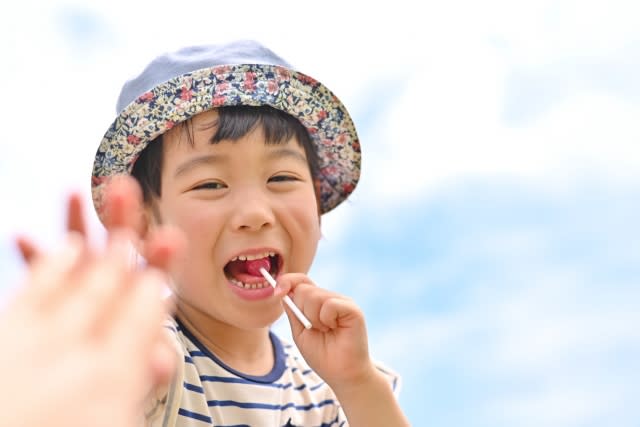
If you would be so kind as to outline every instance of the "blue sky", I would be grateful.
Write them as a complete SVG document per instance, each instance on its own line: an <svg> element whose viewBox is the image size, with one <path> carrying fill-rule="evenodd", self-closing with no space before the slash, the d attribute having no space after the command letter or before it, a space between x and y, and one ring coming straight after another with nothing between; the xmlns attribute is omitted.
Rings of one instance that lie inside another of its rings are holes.
<svg viewBox="0 0 640 427"><path fill-rule="evenodd" d="M363 142L363 176L351 201L323 218L324 237L311 273L318 284L351 295L367 313L373 355L404 376L401 403L415 426L635 426L639 425L640 365L640 286L640 148L640 54L639 7L633 1L458 1L417 4L405 0L361 8L334 0L307 5L292 1L227 3L209 2L71 2L21 1L0 18L4 59L1 115L13 125L5 127L0 162L0 192L6 201L0 232L0 279L6 295L17 285L22 268L11 246L11 236L21 229L52 246L60 236L64 194L76 188L89 200L89 174L96 145L115 115L114 106L121 83L136 73L156 54L188 44L257 37L302 70L324 82L349 106ZM93 234L100 236L100 227L92 215Z"/></svg>
<svg viewBox="0 0 640 427"><path fill-rule="evenodd" d="M557 199L517 185L486 181L449 189L422 206L413 204L397 213L397 223L380 231L376 220L367 220L346 236L347 242L320 256L318 265L336 265L341 258L349 260L336 275L341 278L339 289L365 302L370 317L375 351L404 374L407 409L422 416L420 425L632 425L640 414L632 410L639 378L636 361L640 355L640 333L636 331L638 291L637 285L640 232L629 228L629 212L637 212L640 204L627 196L614 196L588 186L574 189L570 200ZM639 195L637 189L628 195Z"/></svg>

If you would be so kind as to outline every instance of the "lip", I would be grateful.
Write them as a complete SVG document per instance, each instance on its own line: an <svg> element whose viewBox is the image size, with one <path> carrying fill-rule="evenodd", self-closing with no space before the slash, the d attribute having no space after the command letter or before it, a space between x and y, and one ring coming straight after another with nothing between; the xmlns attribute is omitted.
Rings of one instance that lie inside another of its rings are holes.
<svg viewBox="0 0 640 427"><path fill-rule="evenodd" d="M227 284L231 289L234 294L245 300L253 301L266 299L272 296L274 292L274 288L272 288L268 283L265 287L258 289L247 289L241 288L235 285L228 280L227 279Z"/></svg>

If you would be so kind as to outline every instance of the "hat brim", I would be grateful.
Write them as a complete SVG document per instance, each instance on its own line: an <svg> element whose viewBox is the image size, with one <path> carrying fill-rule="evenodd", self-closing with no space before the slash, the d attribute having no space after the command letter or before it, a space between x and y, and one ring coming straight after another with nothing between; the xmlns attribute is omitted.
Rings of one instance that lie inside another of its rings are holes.
<svg viewBox="0 0 640 427"><path fill-rule="evenodd" d="M156 86L140 96L121 111L102 139L94 160L92 179L92 197L98 215L103 222L102 202L105 184L113 176L131 173L132 167L140 153L150 142L177 124L205 111L224 106L248 105L253 106L268 105L288 113L297 118L308 130L317 152L319 160L319 202L321 214L333 209L349 196L356 186L360 176L361 156L359 140L352 120L343 104L330 90L314 79L304 74L281 66L260 64L242 64L209 67L181 75Z"/></svg>

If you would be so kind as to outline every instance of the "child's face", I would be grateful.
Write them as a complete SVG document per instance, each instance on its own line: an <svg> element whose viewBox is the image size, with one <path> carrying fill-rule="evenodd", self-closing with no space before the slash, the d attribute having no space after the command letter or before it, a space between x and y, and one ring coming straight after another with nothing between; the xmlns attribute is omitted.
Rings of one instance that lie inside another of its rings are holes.
<svg viewBox="0 0 640 427"><path fill-rule="evenodd" d="M188 247L176 273L174 292L184 309L194 309L224 323L247 329L268 326L282 314L280 301L271 296L273 291L262 276L255 276L256 264L237 261L230 263L235 257L245 255L261 257L267 254L277 254L268 258L274 275L289 272L309 272L320 235L319 217L313 182L303 148L293 139L278 145L265 145L261 126L236 142L226 141L210 144L217 112L213 110L193 117L193 146L189 143L185 128L177 127L165 134L162 177L162 195L156 203L162 221L180 228L187 235Z"/></svg>

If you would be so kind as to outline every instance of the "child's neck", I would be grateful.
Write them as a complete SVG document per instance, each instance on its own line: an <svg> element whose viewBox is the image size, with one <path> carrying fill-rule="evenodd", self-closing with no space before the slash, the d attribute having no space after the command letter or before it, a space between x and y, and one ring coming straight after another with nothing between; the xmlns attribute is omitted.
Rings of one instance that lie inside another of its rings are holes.
<svg viewBox="0 0 640 427"><path fill-rule="evenodd" d="M275 363L273 347L269 335L269 328L247 330L234 327L211 317L194 308L178 303L176 309L176 315L195 337L223 362L230 367L245 374L259 376L268 374L272 369Z"/></svg>

